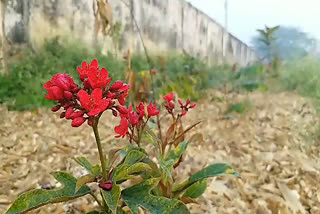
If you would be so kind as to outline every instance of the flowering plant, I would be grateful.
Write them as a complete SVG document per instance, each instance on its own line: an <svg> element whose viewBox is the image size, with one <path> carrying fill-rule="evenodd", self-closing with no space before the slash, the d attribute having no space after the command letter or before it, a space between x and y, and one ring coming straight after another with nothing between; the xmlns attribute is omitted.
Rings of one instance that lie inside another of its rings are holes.
<svg viewBox="0 0 320 214"><path fill-rule="evenodd" d="M47 204L67 201L89 194L96 200L100 207L100 211L92 211L91 214L98 213L139 213L139 208L152 213L190 213L185 203L192 203L205 191L207 178L225 174L239 175L230 166L221 163L210 165L196 173L181 183L176 183L173 173L183 160L183 155L188 146L189 142L185 141L185 134L200 122L194 124L184 129L182 119L190 109L192 109L197 105L188 100L185 104L182 100L178 100L179 108L176 108L174 92L163 97L165 102L164 107L171 120L166 132L163 132L159 118L160 111L155 103L145 104L141 102L134 110L133 106L126 107L125 99L128 95L131 86L120 81L116 81L112 84L107 69L99 67L97 60L93 60L90 64L84 61L78 70L83 86L78 86L71 77L66 74L57 74L43 86L47 92L45 98L59 102L52 109L53 113L63 109L59 116L71 121L72 127L78 127L86 123L93 128L101 163L93 166L85 157L75 157L75 161L87 170L88 174L77 178L66 172L55 172L51 174L62 184L61 188L49 190L41 189L31 190L20 195L9 208L6 213L11 214L24 213ZM105 111L111 111L114 117L120 117L120 124L115 127L116 138L128 138L129 143L127 147L110 150L107 159L103 151L98 130L99 119ZM99 188L100 196L96 195L86 184L96 183ZM149 143L153 146L156 154L153 159L151 153L145 149L145 145ZM157 121L158 131L150 127L151 121ZM135 180L135 184L130 183L126 182Z"/></svg>

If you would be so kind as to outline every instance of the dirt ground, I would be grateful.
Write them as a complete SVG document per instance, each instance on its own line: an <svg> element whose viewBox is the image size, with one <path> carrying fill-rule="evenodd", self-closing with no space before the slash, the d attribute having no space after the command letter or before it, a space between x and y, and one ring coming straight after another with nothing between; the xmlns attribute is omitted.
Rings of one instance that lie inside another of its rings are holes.
<svg viewBox="0 0 320 214"><path fill-rule="evenodd" d="M186 118L186 125L199 120L204 120L193 132L202 132L204 140L192 143L185 158L185 162L181 165L177 174L179 178L193 173L207 164L222 162L228 163L241 174L242 178L238 179L231 176L225 176L209 180L207 192L198 199L199 204L189 205L193 214L234 214L239 213L274 214L305 213L320 214L320 145L317 136L313 134L318 128L318 119L310 101L293 94L283 93L279 94L253 93L246 95L240 95L230 94L226 96L219 92L214 91L209 93L208 101L201 102ZM85 155L93 162L99 163L93 135L90 127L71 128L69 121L61 120L58 115L44 109L32 112L8 112L5 106L1 106L0 114L0 213L4 212L9 205L19 193L33 188L54 187L56 183L49 173L56 170L71 171L75 176L79 176L85 172L75 164L71 157ZM51 205L36 210L31 213L84 213L91 210L96 205L89 196L66 203ZM110 115L104 115L101 121L100 132L102 136L104 151L123 145L124 141L114 139L113 127L119 120L111 119ZM231 102L241 101L246 99L250 100L251 106L245 114L234 114L230 117L223 117L227 104Z"/></svg>

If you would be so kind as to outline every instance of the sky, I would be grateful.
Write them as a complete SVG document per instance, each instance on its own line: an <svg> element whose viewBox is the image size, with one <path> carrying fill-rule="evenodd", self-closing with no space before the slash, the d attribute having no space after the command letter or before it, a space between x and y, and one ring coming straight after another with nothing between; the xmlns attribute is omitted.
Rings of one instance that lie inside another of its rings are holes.
<svg viewBox="0 0 320 214"><path fill-rule="evenodd" d="M317 39L320 39L320 0L228 0L228 31L241 40L250 45L251 38L256 34L256 28L264 28L264 25L273 26L279 25L297 27L303 31L309 33ZM186 0L207 14L219 23L224 26L225 20L224 0Z"/></svg>

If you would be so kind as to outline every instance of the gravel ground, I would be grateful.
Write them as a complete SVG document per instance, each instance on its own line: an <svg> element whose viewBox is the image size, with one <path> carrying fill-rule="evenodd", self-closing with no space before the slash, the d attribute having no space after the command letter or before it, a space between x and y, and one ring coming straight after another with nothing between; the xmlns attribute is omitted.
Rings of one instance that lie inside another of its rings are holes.
<svg viewBox="0 0 320 214"><path fill-rule="evenodd" d="M192 142L184 161L179 168L177 175L178 180L193 173L207 164L222 162L228 163L241 174L242 179L237 179L231 176L225 176L209 180L207 192L197 200L199 204L188 205L192 213L207 214L241 213L274 214L305 213L320 214L320 147L317 141L317 136L312 134L317 130L318 120L314 109L309 101L293 94L283 93L278 94L254 93L243 95L230 94L226 95L216 91L211 91L208 96L208 101L201 102L186 118L186 125L199 120L204 120L189 136L198 133L202 133L202 139L198 137L198 142ZM92 130L87 126L72 129L69 121L59 119L58 115L44 109L31 112L8 112L5 106L0 106L0 213L4 212L12 201L19 193L34 188L54 187L56 183L49 173L56 170L71 171L76 178L84 173L82 169L75 164L71 157L85 155L93 162L99 163ZM87 197L69 202L52 205L32 211L32 213L84 213L97 206L88 195ZM110 119L111 115L105 114L101 120L100 131L103 141L104 151L124 145L125 141L115 139L113 129L118 119ZM241 115L235 114L229 117L223 117L228 103L246 100L250 100L251 106L247 112Z"/></svg>

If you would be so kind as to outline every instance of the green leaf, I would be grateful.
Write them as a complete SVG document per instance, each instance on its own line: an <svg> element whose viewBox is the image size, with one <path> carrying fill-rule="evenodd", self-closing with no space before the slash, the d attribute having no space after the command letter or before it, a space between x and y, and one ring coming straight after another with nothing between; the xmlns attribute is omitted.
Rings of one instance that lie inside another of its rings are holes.
<svg viewBox="0 0 320 214"><path fill-rule="evenodd" d="M141 161L146 155L146 154L140 151L136 150L133 150L131 151L127 154L123 163L124 164L132 165L136 163L137 162Z"/></svg>
<svg viewBox="0 0 320 214"><path fill-rule="evenodd" d="M198 181L193 184L186 189L184 194L183 194L182 198L190 198L194 199L197 198L202 195L205 191L207 187L207 180L205 179Z"/></svg>
<svg viewBox="0 0 320 214"><path fill-rule="evenodd" d="M150 193L152 189L154 189L158 184L160 180L159 178L152 178L140 183L135 185L122 191L122 198L132 212L132 214L138 214L138 207L142 207L149 211L152 214L188 214L189 212L188 208L180 201L175 199L170 199L163 197L155 196Z"/></svg>
<svg viewBox="0 0 320 214"><path fill-rule="evenodd" d="M134 178L134 176L129 176L127 170L127 169L131 166L127 164L123 164L115 168L113 173L111 177L112 181L116 182L123 181L129 179Z"/></svg>
<svg viewBox="0 0 320 214"><path fill-rule="evenodd" d="M118 182L134 178L136 176L132 175L141 172L147 171L152 169L149 165L145 163L140 162L130 166L129 164L123 164L116 168L115 167L114 174L112 175L112 179L114 182Z"/></svg>
<svg viewBox="0 0 320 214"><path fill-rule="evenodd" d="M77 158L73 158L76 162L87 170L90 174L97 175L101 174L101 170L99 165L97 165L93 166L85 157L75 157Z"/></svg>
<svg viewBox="0 0 320 214"><path fill-rule="evenodd" d="M51 173L57 181L58 181L63 185L61 188L50 190L37 189L26 192L20 195L14 202L7 211L6 214L15 214L24 213L37 208L45 205L49 203L57 203L70 200L90 193L89 187L85 186L80 189L76 194L75 192L76 184L77 180L71 175L65 172L55 172Z"/></svg>
<svg viewBox="0 0 320 214"><path fill-rule="evenodd" d="M217 163L204 168L193 175L187 180L180 184L174 185L173 188L173 192L178 192L182 191L187 188L194 183L201 180L206 178L213 177L226 174L230 174L240 177L240 175L232 169L229 165L222 163Z"/></svg>
<svg viewBox="0 0 320 214"><path fill-rule="evenodd" d="M144 171L152 170L152 169L149 165L145 163L140 162L138 163L137 163L131 166L127 169L128 174L132 174Z"/></svg>
<svg viewBox="0 0 320 214"><path fill-rule="evenodd" d="M144 163L148 164L151 168L152 170L150 171L146 171L145 174L145 178L155 177L159 177L161 176L161 172L156 163L149 158L145 158L141 161Z"/></svg>
<svg viewBox="0 0 320 214"><path fill-rule="evenodd" d="M76 185L75 192L78 192L81 187L82 187L88 183L94 182L96 179L95 175L89 174L82 176L81 177L77 179Z"/></svg>
<svg viewBox="0 0 320 214"><path fill-rule="evenodd" d="M121 193L120 186L118 185L114 182L110 191L102 190L102 194L103 198L107 205L112 211L114 213L116 213L118 202L120 198Z"/></svg>
<svg viewBox="0 0 320 214"><path fill-rule="evenodd" d="M183 142L179 144L175 149L170 151L167 158L166 157L166 161L170 160L171 161L172 159L172 163L169 163L173 165L172 166L177 163L178 163L181 157L186 150L189 143L187 142Z"/></svg>
<svg viewBox="0 0 320 214"><path fill-rule="evenodd" d="M133 150L139 151L145 154L147 154L145 150L139 147L133 146L134 145L130 145L126 146L123 150L122 148L121 150L117 152L120 156L124 158L125 157L127 156L130 151L135 151Z"/></svg>

